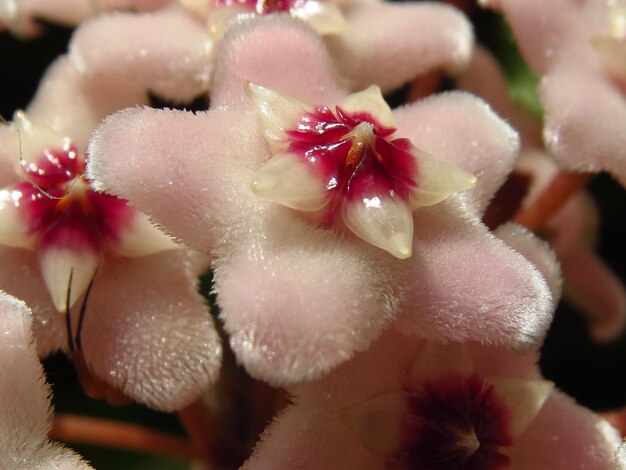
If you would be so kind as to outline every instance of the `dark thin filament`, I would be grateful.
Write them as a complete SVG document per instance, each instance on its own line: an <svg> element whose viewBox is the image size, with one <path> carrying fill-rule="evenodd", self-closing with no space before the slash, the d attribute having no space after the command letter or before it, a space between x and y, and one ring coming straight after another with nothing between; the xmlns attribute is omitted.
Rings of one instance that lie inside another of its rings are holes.
<svg viewBox="0 0 626 470"><path fill-rule="evenodd" d="M66 295L66 310L65 308L66 321L67 335L69 350L73 353L76 349L73 337L71 318L70 302L71 294L71 287L73 276L73 268L71 268L68 283Z"/></svg>
<svg viewBox="0 0 626 470"><path fill-rule="evenodd" d="M81 306L75 340L77 349L81 349L82 347L81 335L86 314L88 301L94 282L95 278L97 274L97 268L93 276L90 281L85 294L84 299Z"/></svg>

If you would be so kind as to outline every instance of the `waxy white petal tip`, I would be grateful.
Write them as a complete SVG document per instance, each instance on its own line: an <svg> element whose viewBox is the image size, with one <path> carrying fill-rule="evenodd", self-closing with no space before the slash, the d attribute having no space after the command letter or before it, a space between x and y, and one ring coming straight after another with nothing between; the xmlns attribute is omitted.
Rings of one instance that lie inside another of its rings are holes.
<svg viewBox="0 0 626 470"><path fill-rule="evenodd" d="M338 106L345 111L349 113L367 113L382 125L387 128L394 128L395 126L392 112L389 106L384 99L380 87L373 85L364 90L350 95L340 102Z"/></svg>

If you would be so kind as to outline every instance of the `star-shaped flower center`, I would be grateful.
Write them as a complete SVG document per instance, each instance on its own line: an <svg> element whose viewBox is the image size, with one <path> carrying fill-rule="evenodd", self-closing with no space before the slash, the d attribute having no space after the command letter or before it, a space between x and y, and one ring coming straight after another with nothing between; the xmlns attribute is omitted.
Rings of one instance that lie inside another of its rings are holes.
<svg viewBox="0 0 626 470"><path fill-rule="evenodd" d="M325 105L309 106L257 85L249 84L248 91L256 106L274 157L259 171L252 185L253 191L258 195L295 209L309 213L316 221L346 227L366 241L387 251L400 259L410 257L412 249L413 227L412 211L418 207L436 204L454 193L472 187L476 180L474 176L456 167L438 160L413 146L408 139L395 137L392 113L376 86L352 95L333 108Z"/></svg>
<svg viewBox="0 0 626 470"><path fill-rule="evenodd" d="M40 257L42 274L56 308L63 313L82 295L92 279L104 253L128 256L140 255L175 247L171 240L151 226L146 217L128 205L127 201L94 191L84 175L86 156L80 152L72 141L48 129L33 126L22 113L17 113L13 128L24 158L16 157L21 181L0 190L0 244L38 251ZM71 291L68 305L67 291Z"/></svg>

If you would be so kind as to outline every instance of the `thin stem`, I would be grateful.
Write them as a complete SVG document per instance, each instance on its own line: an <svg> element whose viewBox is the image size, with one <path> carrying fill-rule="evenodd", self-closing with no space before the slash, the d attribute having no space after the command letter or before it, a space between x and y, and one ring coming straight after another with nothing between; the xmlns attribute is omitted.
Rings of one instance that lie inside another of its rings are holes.
<svg viewBox="0 0 626 470"><path fill-rule="evenodd" d="M212 420L202 402L198 401L184 408L178 412L179 418L185 429L193 446L195 452L207 463L212 462L213 458L213 453L212 444L217 441L217 431L212 424Z"/></svg>
<svg viewBox="0 0 626 470"><path fill-rule="evenodd" d="M191 460L198 458L198 454L190 443L179 437L145 428L137 425L89 417L63 414L57 414L53 421L53 425L50 435L52 439L70 443L84 443L150 453Z"/></svg>
<svg viewBox="0 0 626 470"><path fill-rule="evenodd" d="M73 268L71 268L70 271L67 290L66 295L66 305L65 314L68 345L70 352L75 352L75 345L73 335L71 317L70 301L71 299L71 288L73 277Z"/></svg>
<svg viewBox="0 0 626 470"><path fill-rule="evenodd" d="M567 202L572 195L585 186L593 175L590 173L580 173L558 172L548 186L530 206L517 213L513 220L515 222L526 227L531 230L537 232L544 228L549 219Z"/></svg>
<svg viewBox="0 0 626 470"><path fill-rule="evenodd" d="M443 76L441 72L437 70L428 72L418 77L411 83L411 87L407 96L407 103L410 103L426 97L437 92L441 84Z"/></svg>

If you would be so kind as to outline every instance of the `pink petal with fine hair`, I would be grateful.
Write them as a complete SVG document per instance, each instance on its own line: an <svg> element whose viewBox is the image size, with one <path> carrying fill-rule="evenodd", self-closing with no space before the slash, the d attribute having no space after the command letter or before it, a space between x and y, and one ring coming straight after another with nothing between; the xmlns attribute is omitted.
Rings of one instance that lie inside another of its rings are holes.
<svg viewBox="0 0 626 470"><path fill-rule="evenodd" d="M207 90L213 70L213 42L207 37L206 26L184 10L174 8L158 12L141 14L121 13L102 16L84 23L75 33L69 46L71 62L90 80L116 81L120 87L136 87L145 92L149 90L171 100L189 101Z"/></svg>
<svg viewBox="0 0 626 470"><path fill-rule="evenodd" d="M143 93L138 93L134 88L126 87L119 87L119 83L112 81L86 81L66 56L62 56L49 67L40 83L37 93L28 107L28 115L33 122L42 123L63 135L71 138L81 152L87 148L87 141L92 131L106 115L128 106L147 103L147 96Z"/></svg>
<svg viewBox="0 0 626 470"><path fill-rule="evenodd" d="M519 348L533 347L541 340L550 323L552 315L552 299L543 276L528 260L491 235L483 224L464 218L462 213L450 203L445 202L435 207L420 209L415 214L415 238L413 255L405 268L415 284L404 287L398 327L408 334L437 341L478 341L485 344L508 345ZM420 224L420 217L428 220L428 224Z"/></svg>
<svg viewBox="0 0 626 470"><path fill-rule="evenodd" d="M524 470L535 468L550 470L567 470L575 468L583 468L591 470L605 470L611 468L615 452L621 442L620 436L608 423L587 409L576 404L574 400L558 391L554 391L548 399L537 417L525 432L521 435L509 454L512 459L511 470Z"/></svg>
<svg viewBox="0 0 626 470"><path fill-rule="evenodd" d="M87 173L99 189L113 193L131 201L133 206L155 219L164 230L190 246L208 250L224 236L222 227L232 221L233 215L238 218L260 202L259 198L253 196L249 189L253 176L252 166L267 158L268 154L254 113L216 112L194 114L177 111L128 109L110 117L95 132L89 148L90 160Z"/></svg>
<svg viewBox="0 0 626 470"><path fill-rule="evenodd" d="M88 303L82 338L82 346L87 364L94 375L117 388L129 397L154 408L165 411L178 410L199 398L216 380L221 360L221 345L207 306L197 291L197 272L190 254L180 250L145 257L109 259L102 266L95 279L93 291Z"/></svg>
<svg viewBox="0 0 626 470"><path fill-rule="evenodd" d="M511 126L520 133L523 148L534 147L543 149L543 141L541 135L541 122L535 117L512 101L504 75L496 59L483 46L476 46L470 65L457 79L457 87L471 93L485 100L494 110L500 116L510 122Z"/></svg>
<svg viewBox="0 0 626 470"><path fill-rule="evenodd" d="M394 111L394 119L398 130L396 136L409 138L415 146L427 152L437 158L453 164L475 175L479 180L474 188L463 193L475 207L478 214L482 213L495 192L502 184L512 169L519 150L519 135L494 113L485 102L467 93L454 92L433 96L412 105L403 107Z"/></svg>
<svg viewBox="0 0 626 470"><path fill-rule="evenodd" d="M332 231L316 228L283 207L274 207L270 216L263 219L252 218L240 229L249 235L240 239L238 245L225 247L218 252L220 258L216 262L216 288L225 326L231 337L231 345L251 374L281 385L316 377L352 356L356 350L364 349L378 333L394 311L391 296L396 287L385 267L390 255L356 240L347 240ZM243 253L238 246L248 247Z"/></svg>
<svg viewBox="0 0 626 470"><path fill-rule="evenodd" d="M58 312L54 307L47 288L42 278L40 265L36 252L0 246L0 259L2 259L4 268L0 270L0 288L13 296L26 300L33 313L33 322L32 326L38 352L41 357L45 357L61 348L65 349L67 341L63 314Z"/></svg>
<svg viewBox="0 0 626 470"><path fill-rule="evenodd" d="M31 330L31 314L24 303L0 291L0 358L0 374L3 378L0 382L0 467L7 469L35 468L44 470L63 469L91 469L79 456L57 444L48 441L52 411L49 398L50 388L45 382L43 371L35 350Z"/></svg>
<svg viewBox="0 0 626 470"><path fill-rule="evenodd" d="M263 86L313 105L324 104L332 104L345 96L345 92L338 84L338 77L323 43L313 31L300 21L285 16L272 15L265 17L259 17L230 28L224 38L219 51L215 81L211 98L213 107L222 105L252 107L252 102L244 91L243 84L247 81ZM259 43L269 45L268 47L259 47Z"/></svg>
<svg viewBox="0 0 626 470"><path fill-rule="evenodd" d="M498 237L533 263L543 275L547 282L552 295L553 305L555 309L561 297L563 278L560 265L556 255L548 243L536 236L530 231L519 225L511 223L507 223L497 228L494 233Z"/></svg>
<svg viewBox="0 0 626 470"><path fill-rule="evenodd" d="M277 417L277 421L268 427L261 437L257 448L241 470L262 470L291 469L324 470L357 469L385 470L385 463L366 448L355 433L335 414L320 412L303 407L299 409L295 407L287 410Z"/></svg>
<svg viewBox="0 0 626 470"><path fill-rule="evenodd" d="M626 101L619 89L598 73L565 64L550 71L541 84L540 91L546 112L544 132L544 137L547 146L560 164L571 170L586 171L597 171L604 170L613 174L622 184L626 184ZM579 93L582 88L586 93Z"/></svg>
<svg viewBox="0 0 626 470"><path fill-rule="evenodd" d="M396 88L431 70L443 69L453 73L467 65L471 55L473 43L472 29L465 16L451 6L433 3L422 3L391 4L386 2L372 2L355 7L347 14L348 30L339 35L327 36L326 41L331 55L342 74L350 78L352 89L360 89L376 83L385 91Z"/></svg>
<svg viewBox="0 0 626 470"><path fill-rule="evenodd" d="M16 7L13 12L9 6L9 11L2 12L0 5L0 31L4 22L16 34L23 37L31 37L41 33L43 28L34 20L39 19L67 26L74 26L91 17L107 11L122 10L147 11L156 10L174 2L176 0L18 0Z"/></svg>
<svg viewBox="0 0 626 470"><path fill-rule="evenodd" d="M585 49L587 54L591 51L589 40L592 36L606 30L609 24L606 18L606 6L604 0L594 0L582 2L577 0L552 0L548 2L541 0L498 0L498 8L504 14L512 29L524 57L535 71L539 73L544 73L552 62L564 54L566 50Z"/></svg>

